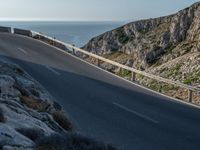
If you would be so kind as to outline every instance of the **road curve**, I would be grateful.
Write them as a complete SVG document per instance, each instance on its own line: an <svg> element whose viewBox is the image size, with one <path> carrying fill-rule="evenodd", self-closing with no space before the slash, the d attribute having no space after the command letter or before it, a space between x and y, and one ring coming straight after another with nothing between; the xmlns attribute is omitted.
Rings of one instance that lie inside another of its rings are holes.
<svg viewBox="0 0 200 150"><path fill-rule="evenodd" d="M67 112L74 123L79 132L94 138L108 142L113 143L123 150L195 150L200 149L200 110L194 107L173 101L167 98L144 89L123 80L77 59L70 55L64 54L56 49L43 43L33 39L21 36L4 33L0 33L0 58L7 59L18 64L43 85L64 108Z"/></svg>

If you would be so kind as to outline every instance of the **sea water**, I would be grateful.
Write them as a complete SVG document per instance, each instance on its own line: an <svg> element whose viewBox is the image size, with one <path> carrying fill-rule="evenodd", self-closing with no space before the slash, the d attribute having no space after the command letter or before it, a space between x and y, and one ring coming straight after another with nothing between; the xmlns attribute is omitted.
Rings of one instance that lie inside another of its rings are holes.
<svg viewBox="0 0 200 150"><path fill-rule="evenodd" d="M78 47L82 47L84 45L92 38L101 34L105 32L116 28L124 24L123 22L49 22L51 21L45 22L38 22L34 21L34 22L29 21L25 22L18 22L10 21L8 22L0 22L0 26L9 26L15 28L20 28L32 30L39 32L41 32L45 34L56 38L64 42L71 43L69 44L74 44Z"/></svg>

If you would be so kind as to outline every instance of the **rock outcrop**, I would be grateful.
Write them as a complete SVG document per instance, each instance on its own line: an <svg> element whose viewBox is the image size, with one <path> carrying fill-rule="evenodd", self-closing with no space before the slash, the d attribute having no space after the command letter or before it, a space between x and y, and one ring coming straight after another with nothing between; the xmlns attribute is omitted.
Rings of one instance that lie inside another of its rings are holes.
<svg viewBox="0 0 200 150"><path fill-rule="evenodd" d="M158 60L162 59L161 64L170 60L164 57L171 54L172 59L179 56L173 56L179 53L183 53L179 55L182 55L186 53L199 51L200 29L200 3L196 3L192 5L192 6L180 11L177 13L169 16L152 19L138 21L130 23L119 28L105 33L101 35L90 40L83 48L84 49L96 53L100 55L108 54L112 54L116 52L121 52L132 56L133 63L132 66L138 69L148 69L151 65L155 64ZM186 45L175 51L172 50L183 44L187 44Z"/></svg>
<svg viewBox="0 0 200 150"><path fill-rule="evenodd" d="M69 121L61 106L57 102L53 101L53 97L38 83L22 69L18 66L13 64L2 61L0 61L0 149L7 150L32 150L36 149L41 150L66 150L70 149L77 150L97 149L101 150L112 150L116 149L112 146L96 142L96 141L77 135L73 129L72 123Z"/></svg>
<svg viewBox="0 0 200 150"><path fill-rule="evenodd" d="M182 10L175 14L169 16L152 19L143 20L130 23L116 29L103 34L90 40L82 49L92 52L125 65L160 76L198 87L200 87L200 82L199 78L200 74L200 2L198 2L189 7ZM123 72L114 66L104 63L99 65L103 68L120 75L126 78L130 78L130 72ZM156 90L160 91L159 85L155 80L152 87L152 81L137 76L135 80L141 84ZM179 95L186 95L181 97L181 99L187 98L187 91L181 90L177 96L178 90L174 91L169 90L163 93L180 98ZM195 95L198 104L200 104L200 99L198 95ZM89 57L87 61L92 61Z"/></svg>

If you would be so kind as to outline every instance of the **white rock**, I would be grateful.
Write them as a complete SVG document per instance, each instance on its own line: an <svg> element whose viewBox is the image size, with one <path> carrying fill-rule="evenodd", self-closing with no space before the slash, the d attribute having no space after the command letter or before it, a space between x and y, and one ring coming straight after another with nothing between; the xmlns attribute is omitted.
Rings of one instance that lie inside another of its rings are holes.
<svg viewBox="0 0 200 150"><path fill-rule="evenodd" d="M28 148L29 146L29 148L34 147L34 145L33 141L32 141L24 136L15 131L14 129L9 126L5 124L0 123L0 145L9 146L16 146L24 148Z"/></svg>

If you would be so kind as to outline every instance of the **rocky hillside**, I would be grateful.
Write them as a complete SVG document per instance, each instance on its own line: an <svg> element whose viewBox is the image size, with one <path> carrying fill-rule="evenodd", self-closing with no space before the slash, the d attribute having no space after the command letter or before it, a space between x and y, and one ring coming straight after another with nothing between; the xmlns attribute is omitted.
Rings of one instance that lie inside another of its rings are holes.
<svg viewBox="0 0 200 150"><path fill-rule="evenodd" d="M184 83L196 86L200 86L200 17L200 2L198 2L189 7L182 10L175 14L169 16L152 19L138 21L127 24L121 27L103 34L90 40L83 48L84 49L94 53L96 53L105 57L119 62L138 69L168 78L175 80L180 81ZM114 72L118 72L115 67L104 64L101 66Z"/></svg>
<svg viewBox="0 0 200 150"><path fill-rule="evenodd" d="M62 108L57 102L53 101L53 98L45 89L18 66L0 60L0 149L7 150L36 150L88 150L114 150L115 148L109 145L103 144L76 134L71 123L66 116L66 115Z"/></svg>

